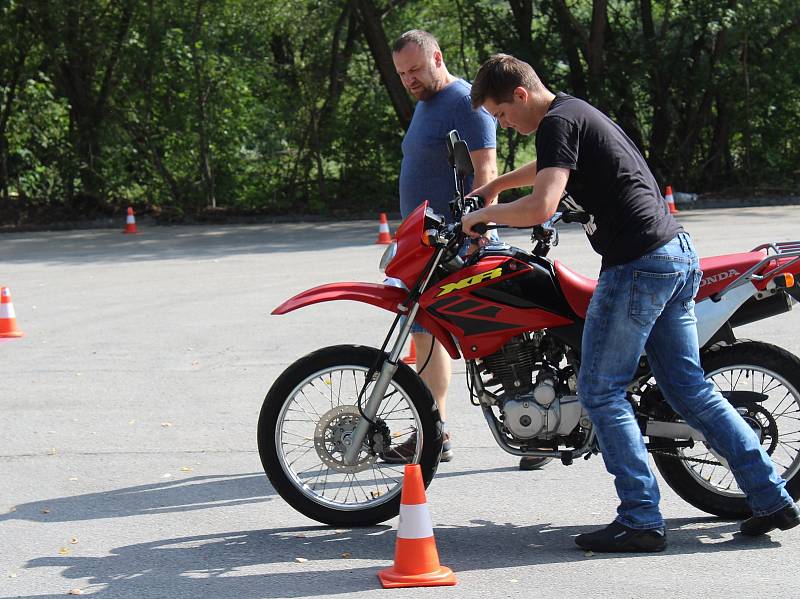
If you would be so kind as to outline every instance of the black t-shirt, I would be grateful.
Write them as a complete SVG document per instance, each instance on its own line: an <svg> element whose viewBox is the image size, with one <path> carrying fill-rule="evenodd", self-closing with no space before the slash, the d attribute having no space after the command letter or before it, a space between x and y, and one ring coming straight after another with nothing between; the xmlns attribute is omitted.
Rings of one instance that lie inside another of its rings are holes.
<svg viewBox="0 0 800 599"><path fill-rule="evenodd" d="M566 190L582 209L592 215L592 221L584 227L591 244L602 257L603 267L627 263L670 241L682 228L670 214L656 182L641 153L620 127L604 114L584 101L559 92L538 128L536 136L537 170L552 167L566 168L571 170Z"/></svg>

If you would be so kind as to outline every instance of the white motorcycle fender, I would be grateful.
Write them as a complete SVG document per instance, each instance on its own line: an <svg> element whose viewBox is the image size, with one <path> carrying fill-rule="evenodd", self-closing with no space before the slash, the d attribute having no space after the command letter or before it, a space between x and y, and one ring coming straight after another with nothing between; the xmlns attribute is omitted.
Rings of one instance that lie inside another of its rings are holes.
<svg viewBox="0 0 800 599"><path fill-rule="evenodd" d="M711 338L749 298L753 296L757 290L750 281L732 290L717 301L707 298L695 304L695 313L697 320L697 325L699 346L703 347Z"/></svg>

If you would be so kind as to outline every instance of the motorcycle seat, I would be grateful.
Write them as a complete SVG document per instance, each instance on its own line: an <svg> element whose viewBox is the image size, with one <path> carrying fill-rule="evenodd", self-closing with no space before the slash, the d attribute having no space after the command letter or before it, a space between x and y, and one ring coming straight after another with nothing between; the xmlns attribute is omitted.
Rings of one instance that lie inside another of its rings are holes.
<svg viewBox="0 0 800 599"><path fill-rule="evenodd" d="M765 252L756 251L715 256L700 259L700 268L703 272L703 277L697 296L698 301L722 290L737 277L765 258ZM566 300L572 309L579 317L584 318L592 295L597 284L596 280L582 275L569 269L560 261L554 260L554 268Z"/></svg>
<svg viewBox="0 0 800 599"><path fill-rule="evenodd" d="M590 301L597 284L596 280L582 275L568 268L558 260L554 260L554 268L563 293L568 303L574 312L580 317L585 318Z"/></svg>

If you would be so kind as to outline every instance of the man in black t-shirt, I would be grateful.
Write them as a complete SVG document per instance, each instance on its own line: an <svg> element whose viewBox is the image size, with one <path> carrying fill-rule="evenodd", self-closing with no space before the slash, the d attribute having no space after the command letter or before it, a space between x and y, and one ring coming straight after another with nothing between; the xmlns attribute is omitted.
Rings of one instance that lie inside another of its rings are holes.
<svg viewBox="0 0 800 599"><path fill-rule="evenodd" d="M701 433L716 452L727 461L754 514L740 526L743 534L753 536L800 525L800 513L754 432L705 377L700 361L693 299L703 276L690 238L670 214L643 156L622 130L605 115L582 100L547 90L529 65L508 55L494 55L481 67L470 91L474 108L482 106L503 125L526 135L536 132L537 161L505 174L472 192L492 203L503 190L533 185L533 192L511 203L491 205L462 217L463 231L475 236L474 225L489 222L527 227L547 221L555 214L565 189L591 218L584 228L594 249L602 256L602 269L587 313L582 341L578 396L593 423L607 470L613 475L620 502L615 521L602 530L577 536L576 542L581 548L596 551L662 551L666 545L664 521L659 509L660 492L648 462L648 453L625 389L633 378L641 355L645 352L662 394L686 422Z"/></svg>

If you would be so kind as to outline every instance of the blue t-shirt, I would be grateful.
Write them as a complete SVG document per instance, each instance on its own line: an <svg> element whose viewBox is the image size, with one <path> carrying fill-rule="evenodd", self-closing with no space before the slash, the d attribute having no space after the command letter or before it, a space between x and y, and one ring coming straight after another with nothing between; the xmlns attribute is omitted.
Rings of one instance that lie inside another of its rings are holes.
<svg viewBox="0 0 800 599"><path fill-rule="evenodd" d="M448 203L454 198L455 188L453 171L448 162L446 139L449 132L455 128L462 139L466 141L470 151L496 147L496 120L484 109L472 110L470 95L471 85L464 80L458 79L447 86L430 99L417 102L410 126L402 142L403 161L401 165L399 189L401 214L403 219L426 199L434 211L444 215L449 223L452 219ZM466 183L467 190L471 190L472 182L471 177Z"/></svg>

